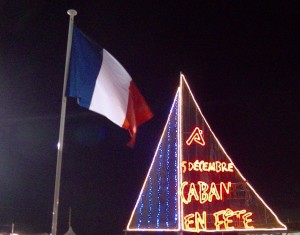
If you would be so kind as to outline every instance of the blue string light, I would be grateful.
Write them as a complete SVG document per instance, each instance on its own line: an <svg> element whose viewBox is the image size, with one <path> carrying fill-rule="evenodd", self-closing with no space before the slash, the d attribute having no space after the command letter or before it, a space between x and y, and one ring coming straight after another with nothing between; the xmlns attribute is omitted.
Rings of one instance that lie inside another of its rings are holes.
<svg viewBox="0 0 300 235"><path fill-rule="evenodd" d="M141 229L161 229L178 228L178 175L178 142L178 96L173 104L166 128L158 147L151 170L147 178L132 219L131 226Z"/></svg>

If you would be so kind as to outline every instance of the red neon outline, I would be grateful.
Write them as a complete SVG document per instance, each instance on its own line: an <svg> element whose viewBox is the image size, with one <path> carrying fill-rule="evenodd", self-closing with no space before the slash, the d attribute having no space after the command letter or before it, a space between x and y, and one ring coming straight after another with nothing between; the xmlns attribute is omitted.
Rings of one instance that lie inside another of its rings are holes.
<svg viewBox="0 0 300 235"><path fill-rule="evenodd" d="M192 145L190 144L194 141L199 144L203 146L205 145L205 142L202 133L203 135L203 131L198 127L195 127L194 131L192 133L188 139L187 138L186 144L188 145Z"/></svg>

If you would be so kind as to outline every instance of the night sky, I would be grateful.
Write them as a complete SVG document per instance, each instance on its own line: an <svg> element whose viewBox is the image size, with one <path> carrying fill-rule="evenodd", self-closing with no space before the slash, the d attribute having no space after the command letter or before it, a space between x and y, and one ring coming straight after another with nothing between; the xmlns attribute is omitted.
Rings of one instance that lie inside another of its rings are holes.
<svg viewBox="0 0 300 235"><path fill-rule="evenodd" d="M15 231L51 232L58 134L69 17L66 13L68 9L75 9L79 12L75 19L76 25L120 61L132 77L154 113L154 118L139 128L135 149L126 148L129 134L102 116L79 107L74 99L68 99L58 224L58 235L67 232L69 207L72 207L72 228L79 235L110 234L122 234L136 201L167 118L179 81L180 72L184 73L195 97L208 123L226 151L241 172L283 222L300 219L299 100L300 35L299 4L295 1L124 1L43 1L15 1L1 0L0 6L0 231L9 231L11 223L15 223Z"/></svg>

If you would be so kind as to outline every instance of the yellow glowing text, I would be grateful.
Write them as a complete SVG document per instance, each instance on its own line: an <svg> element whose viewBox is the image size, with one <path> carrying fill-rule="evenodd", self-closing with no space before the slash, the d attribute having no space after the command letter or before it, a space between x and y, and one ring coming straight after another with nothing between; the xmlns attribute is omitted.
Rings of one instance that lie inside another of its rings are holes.
<svg viewBox="0 0 300 235"><path fill-rule="evenodd" d="M230 209L225 209L227 210L222 210L217 212L213 214L214 218L214 225L216 231L220 230L224 230L247 229L253 229L253 226L249 225L252 221L251 217L252 213L245 210L246 209L234 211ZM205 210L202 213L196 212L184 216L184 230L187 231L196 232L203 231L207 230L207 214Z"/></svg>
<svg viewBox="0 0 300 235"><path fill-rule="evenodd" d="M190 183L186 181L185 181L181 184L180 191L180 195L181 199L184 204L188 204L193 200L198 201L202 204L207 202L211 202L214 200L223 200L225 194L230 194L231 182L224 183L224 182L217 184L213 182L210 184L208 184L202 181L198 181L195 185L195 183Z"/></svg>
<svg viewBox="0 0 300 235"><path fill-rule="evenodd" d="M252 217L252 212L247 212L245 209L241 210L234 211L230 209L225 209L227 210L222 210L215 213L214 212L216 230L219 230L223 228L226 230L232 230L236 228L238 228L253 229L254 227L248 224L252 222L251 215Z"/></svg>
<svg viewBox="0 0 300 235"><path fill-rule="evenodd" d="M199 212L195 212L185 216L184 219L184 226L185 230L190 231L198 232L201 230L205 230L207 229L206 216L206 212L203 212L201 216Z"/></svg>
<svg viewBox="0 0 300 235"><path fill-rule="evenodd" d="M181 162L182 172L182 173L186 173L187 171L206 172L218 172L216 173L223 172L234 172L234 164L230 162L229 163L217 161L212 162L208 162L201 160L202 161L197 160L193 162L183 161Z"/></svg>

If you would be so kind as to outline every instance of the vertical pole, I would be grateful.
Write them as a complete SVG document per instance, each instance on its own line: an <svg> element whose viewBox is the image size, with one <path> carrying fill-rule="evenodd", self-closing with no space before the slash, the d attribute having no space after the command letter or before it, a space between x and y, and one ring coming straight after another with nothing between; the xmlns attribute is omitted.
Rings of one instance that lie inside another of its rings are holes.
<svg viewBox="0 0 300 235"><path fill-rule="evenodd" d="M182 95L183 93L182 89L183 85L183 75L180 71L180 76L179 95L179 100L178 104L179 106L179 110L178 117L179 115L178 122L178 136L179 134L178 141L179 141L178 146L178 153L179 151L178 158L178 188L179 190L181 183L182 185L182 170L181 166L182 158L182 116L182 105L183 99ZM183 220L182 215L183 215L183 211L181 199L178 191L178 198L179 204L178 208L179 214L178 219L179 217L179 226L180 232L179 230L178 235L183 235L182 220Z"/></svg>
<svg viewBox="0 0 300 235"><path fill-rule="evenodd" d="M69 227L71 227L71 206L69 209Z"/></svg>
<svg viewBox="0 0 300 235"><path fill-rule="evenodd" d="M61 113L60 122L59 137L59 141L57 147L58 149L57 156L56 175L55 180L54 201L53 206L52 229L51 235L56 235L57 233L57 225L58 211L59 199L60 183L61 173L62 157L63 147L64 131L65 123L66 107L67 99L65 95L66 91L67 81L69 69L70 59L72 40L73 26L74 22L74 18L77 14L76 10L68 10L67 12L70 17L69 23L68 38L67 45L66 58L64 76L63 91L62 98Z"/></svg>

